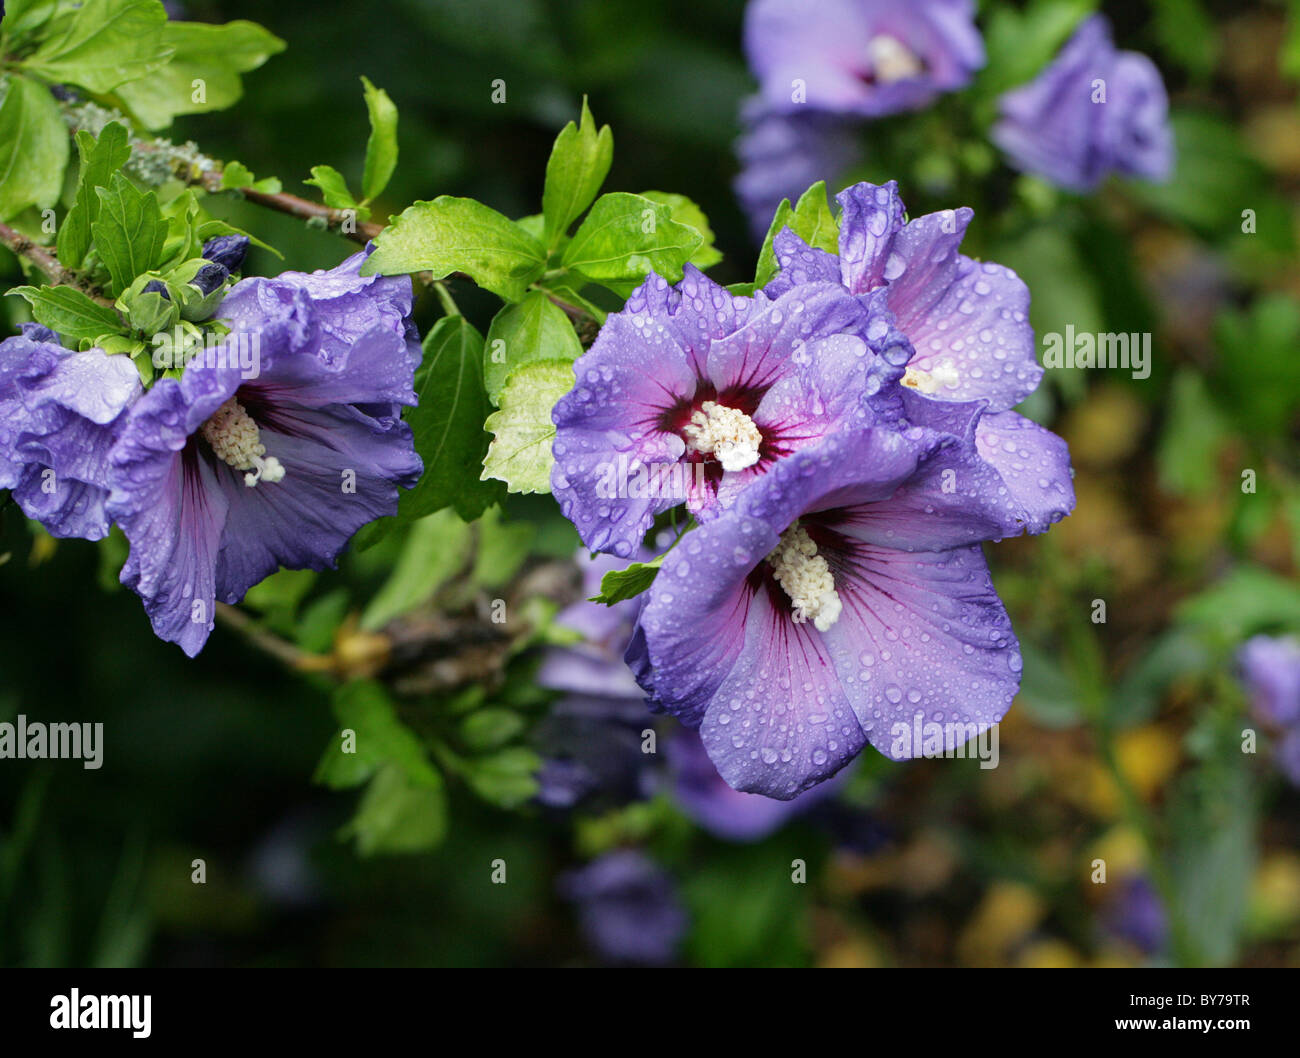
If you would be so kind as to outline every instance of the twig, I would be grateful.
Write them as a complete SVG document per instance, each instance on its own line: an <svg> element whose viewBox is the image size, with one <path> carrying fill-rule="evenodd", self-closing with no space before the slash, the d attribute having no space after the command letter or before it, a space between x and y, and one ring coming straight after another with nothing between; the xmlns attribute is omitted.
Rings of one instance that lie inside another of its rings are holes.
<svg viewBox="0 0 1300 1058"><path fill-rule="evenodd" d="M264 652L298 671L311 672L331 672L334 668L334 661L329 657L304 651L259 626L254 619L234 606L218 602L216 606L216 617L245 636L248 640Z"/></svg>
<svg viewBox="0 0 1300 1058"><path fill-rule="evenodd" d="M384 230L385 225L371 222L356 222L354 211L329 207L286 192L266 192L247 187L233 190L251 202L300 219L321 221L329 228L364 246ZM221 186L224 175L223 170L207 170L188 182L202 186L205 192L213 194L232 190Z"/></svg>
<svg viewBox="0 0 1300 1058"><path fill-rule="evenodd" d="M99 294L94 287L84 282L77 274L63 266L52 251L5 224L0 223L0 242L11 250L14 254L31 262L49 279L51 284L73 286L101 305L112 306L114 301Z"/></svg>

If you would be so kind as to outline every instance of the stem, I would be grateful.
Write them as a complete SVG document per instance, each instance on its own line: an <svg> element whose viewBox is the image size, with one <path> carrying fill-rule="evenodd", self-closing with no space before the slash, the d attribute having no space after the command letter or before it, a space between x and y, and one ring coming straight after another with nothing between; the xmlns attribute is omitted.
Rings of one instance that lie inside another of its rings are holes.
<svg viewBox="0 0 1300 1058"><path fill-rule="evenodd" d="M86 283L76 274L62 265L52 251L5 224L0 223L0 242L18 256L27 260L42 272L53 285L71 285L102 305L113 306L113 301L100 295L95 288Z"/></svg>
<svg viewBox="0 0 1300 1058"><path fill-rule="evenodd" d="M437 295L447 316L458 316L462 315L445 282L438 280L433 280L430 284Z"/></svg>
<svg viewBox="0 0 1300 1058"><path fill-rule="evenodd" d="M255 620L241 610L228 604L217 602L215 617L239 632L261 650L295 670L309 672L329 672L333 670L333 661L328 657L304 651L259 626Z"/></svg>
<svg viewBox="0 0 1300 1058"><path fill-rule="evenodd" d="M323 221L328 229L337 230L346 237L364 246L375 238L386 226L370 222L356 223L353 211L332 208L285 192L266 192L248 188L239 188L236 192L251 202L300 219ZM227 189L221 187L224 173L220 170L209 170L190 182L199 185L206 193L215 194Z"/></svg>
<svg viewBox="0 0 1300 1058"><path fill-rule="evenodd" d="M1094 730L1102 760L1119 793L1125 821L1139 834L1146 849L1148 870L1163 905L1170 926L1174 958L1180 966L1198 965L1197 955L1178 907L1177 893L1172 875L1159 849L1155 820L1120 765L1115 744L1115 733L1110 714L1103 655L1092 625L1077 606L1071 605L1067 647L1080 689L1085 713Z"/></svg>

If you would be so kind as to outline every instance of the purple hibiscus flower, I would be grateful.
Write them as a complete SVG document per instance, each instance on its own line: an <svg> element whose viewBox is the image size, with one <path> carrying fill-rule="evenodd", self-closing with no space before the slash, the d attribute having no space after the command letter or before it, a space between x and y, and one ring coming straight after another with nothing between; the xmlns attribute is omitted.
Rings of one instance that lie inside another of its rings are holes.
<svg viewBox="0 0 1300 1058"><path fill-rule="evenodd" d="M781 113L807 106L836 113L872 117L923 107L941 93L962 87L985 62L983 43L973 21L973 2L962 0L753 0L745 11L745 50L766 104Z"/></svg>
<svg viewBox="0 0 1300 1058"><path fill-rule="evenodd" d="M1239 649L1238 662L1256 714L1263 721L1280 729L1300 725L1300 641L1291 638L1256 635L1249 640Z"/></svg>
<svg viewBox="0 0 1300 1058"><path fill-rule="evenodd" d="M27 516L40 521L53 536L99 540L109 532L110 520L105 510L108 497L109 451L120 430L123 412L142 394L139 371L128 357L109 355L97 348L75 353L61 346L55 333L37 324L24 324L20 335L0 342L0 487L12 490L13 497Z"/></svg>
<svg viewBox="0 0 1300 1058"><path fill-rule="evenodd" d="M1095 15L1083 21L1055 59L1030 83L1007 93L1000 99L1000 119L991 136L1015 166L1072 191L1087 191L1095 188L1110 171L1157 181L1167 179L1174 161L1172 135L1168 122L1168 101L1161 75L1150 59L1140 53L1117 50L1112 41L1110 25L1104 15Z"/></svg>
<svg viewBox="0 0 1300 1058"><path fill-rule="evenodd" d="M903 382L908 421L957 434L971 433L977 455L1001 475L1004 485L1023 509L1025 528L1039 533L1071 511L1075 503L1068 449L1061 438L1010 409L1035 391L1044 371L1035 357L1033 329L1028 319L1029 290L1013 271L995 263L974 261L958 251L974 212L967 208L928 214L906 223L895 181L884 185L856 184L837 195L841 210L838 256L808 246L788 228L777 236L773 246L781 272L765 289L770 297L784 297L806 284L820 285L838 278L850 293L879 298L909 342Z"/></svg>
<svg viewBox="0 0 1300 1058"><path fill-rule="evenodd" d="M560 894L577 905L580 928L591 946L609 962L651 965L670 964L688 927L688 917L671 876L638 850L624 849L609 853L559 879Z"/></svg>
<svg viewBox="0 0 1300 1058"><path fill-rule="evenodd" d="M859 161L861 153L853 122L836 115L807 110L791 114L772 111L758 98L748 101L742 111L743 136L737 141L736 150L742 167L734 185L757 241L762 242L782 199L796 201L805 190L819 181L832 181Z"/></svg>
<svg viewBox="0 0 1300 1058"><path fill-rule="evenodd" d="M214 601L237 602L249 588L280 567L327 569L352 534L365 523L396 512L398 486L411 487L422 471L409 428L399 417L401 405L414 404L413 372L420 355L410 322L411 291L409 278L361 278L357 272L366 254L359 253L331 271L244 280L232 289L217 314L232 325L222 356L190 363L181 378L162 378L132 406L111 453L109 513L123 529L132 547L120 580L141 595L156 634L196 655L213 627ZM251 343L255 370L233 350L246 351Z"/></svg>
<svg viewBox="0 0 1300 1058"><path fill-rule="evenodd" d="M1021 531L1022 512L990 468L980 466L961 437L914 425L902 430L877 427L840 433L782 460L740 494L732 508L687 536L665 559L652 587L626 657L655 707L698 729L710 758L732 788L787 800L834 775L869 742L893 760L921 755L909 736L917 723L940 722L945 749L963 744L1002 718L1018 688L1022 659L1007 615L992 586L978 541Z"/></svg>
<svg viewBox="0 0 1300 1058"><path fill-rule="evenodd" d="M697 732L687 728L678 728L666 746L667 762L672 781L672 791L677 802L688 816L715 836L731 842L756 842L775 832L791 819L812 809L837 790L850 773L849 769L842 770L835 778L789 800L780 800L758 794L740 792L727 784L710 758Z"/></svg>
<svg viewBox="0 0 1300 1058"><path fill-rule="evenodd" d="M588 548L631 557L656 515L683 502L702 520L714 516L731 494L758 478L781 459L837 430L873 423L897 413L893 386L910 351L878 300L851 297L836 283L807 283L777 298L733 296L688 265L684 280L673 288L653 272L619 312L609 316L592 348L575 364L577 383L555 406L553 493Z"/></svg>
<svg viewBox="0 0 1300 1058"><path fill-rule="evenodd" d="M990 411L999 412L1015 406L1036 389L1044 371L1035 358L1033 329L1028 320L1029 290L1012 270L995 263L975 261L958 251L974 212L967 207L927 214L904 224L904 209L895 180L882 185L858 183L835 196L841 208L838 256L811 248L787 228L773 243L781 272L765 289L769 297L780 297L802 284L838 281L853 295L883 291L883 302L914 349L902 382L925 396L941 400L987 400Z"/></svg>

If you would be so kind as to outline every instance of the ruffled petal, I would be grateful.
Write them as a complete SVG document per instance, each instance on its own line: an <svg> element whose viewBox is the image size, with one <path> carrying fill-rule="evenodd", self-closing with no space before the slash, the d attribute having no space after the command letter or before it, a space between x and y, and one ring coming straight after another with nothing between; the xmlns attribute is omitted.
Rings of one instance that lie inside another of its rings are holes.
<svg viewBox="0 0 1300 1058"><path fill-rule="evenodd" d="M897 182L892 180L881 186L864 182L853 185L838 194L835 199L841 207L839 246L840 275L844 286L853 293L865 293L882 285L888 278L890 247L896 234L903 228L904 206L898 194Z"/></svg>
<svg viewBox="0 0 1300 1058"><path fill-rule="evenodd" d="M811 283L837 283L840 279L840 266L836 256L820 249L811 247L789 227L785 227L773 238L773 252L780 270L764 289L768 297L775 299L796 287Z"/></svg>
<svg viewBox="0 0 1300 1058"><path fill-rule="evenodd" d="M994 412L1015 406L1036 389L1044 371L1036 360L1033 329L1028 320L1029 290L1011 269L992 262L975 262L957 251L972 214L965 206L959 210L926 215L908 224L896 237L887 267L888 303L915 349L909 380L928 396L948 400L986 399Z"/></svg>
<svg viewBox="0 0 1300 1058"><path fill-rule="evenodd" d="M1062 438L1016 413L1007 411L982 416L976 429L976 444L980 457L996 470L1024 514L1027 532L1040 533L1069 514L1076 504L1068 446Z"/></svg>

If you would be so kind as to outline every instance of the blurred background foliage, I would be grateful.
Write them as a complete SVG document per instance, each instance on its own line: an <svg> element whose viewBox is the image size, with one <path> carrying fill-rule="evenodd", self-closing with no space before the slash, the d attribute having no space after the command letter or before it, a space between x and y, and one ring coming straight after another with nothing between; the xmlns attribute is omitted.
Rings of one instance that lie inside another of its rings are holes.
<svg viewBox="0 0 1300 1058"><path fill-rule="evenodd" d="M102 771L67 762L0 762L0 963L30 965L554 965L593 961L554 880L586 858L629 841L644 843L678 880L691 921L680 959L698 965L1115 965L1135 962L1300 965L1300 793L1275 774L1267 732L1254 755L1241 752L1242 728L1255 726L1234 673L1234 650L1250 634L1300 631L1300 423L1300 265L1299 6L1182 0L1105 6L1122 45L1152 55L1170 87L1179 159L1167 185L1112 182L1085 200L1002 168L971 122L1007 87L1032 75L1060 41L1040 39L1046 3L980 5L990 62L969 90L926 111L878 122L866 132L868 164L838 180L897 178L913 215L966 203L977 210L964 249L1014 267L1030 284L1037 331L1153 332L1153 373L1140 381L1121 371L1052 371L1025 411L1065 435L1075 458L1078 510L1049 534L990 547L994 576L1025 649L1024 688L1002 727L1000 767L982 772L973 760L889 764L871 752L841 795L851 824L830 828L799 820L757 845L727 845L689 823L669 797L568 820L530 806L532 757L517 730L545 709L528 642L513 642L506 678L482 690L422 691L394 735L391 703L364 681L332 695L326 674L295 674L228 627L192 662L151 635L136 598L118 589L99 548L40 535L10 508L0 514L0 719L103 721L106 741ZM358 79L367 74L399 105L401 163L375 214L440 194L471 195L513 217L536 212L550 143L586 95L617 143L607 189L683 191L703 207L726 259L710 272L721 283L751 279L756 251L732 192L739 104L754 88L739 45L743 5L732 0L392 0L382 3L192 1L183 6L191 20L257 19L290 46L247 80L244 100L226 112L179 120L169 134L280 180L295 194L316 163L359 174L368 130ZM446 613L471 612L527 570L539 578L575 553L577 540L548 497L514 498L472 530L446 512L349 555L336 575L279 574L249 595L247 630L369 675L376 630L436 599ZM348 250L337 237L231 199L208 203L279 249L293 269L333 266ZM439 770L327 755L339 728L372 725L400 761L410 728L437 746ZM461 308L485 332L496 301L453 283ZM528 601L537 637L555 637L547 602ZM246 271L267 274L284 266L256 249ZM793 859L808 862L808 884L790 884ZM496 859L509 863L509 884L490 883ZM423 301L416 313L423 334L438 312ZM206 860L207 884L190 883L193 859ZM495 78L507 82L507 103L489 101ZM1092 884L1095 859L1107 861L1107 884ZM372 778L361 801L345 789Z"/></svg>

